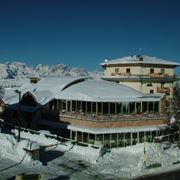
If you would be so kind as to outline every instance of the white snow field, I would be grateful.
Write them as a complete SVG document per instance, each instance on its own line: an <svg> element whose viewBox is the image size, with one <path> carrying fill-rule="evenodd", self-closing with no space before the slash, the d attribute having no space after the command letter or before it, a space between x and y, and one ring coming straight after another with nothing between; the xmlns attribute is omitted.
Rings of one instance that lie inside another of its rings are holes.
<svg viewBox="0 0 180 180"><path fill-rule="evenodd" d="M162 172L174 169L180 168L180 149L175 144L165 143L144 143L129 147L117 148L112 149L103 154L103 149L89 146L78 145L71 142L61 142L55 139L45 137L43 131L40 135L32 134L28 132L21 132L21 141L18 143L15 138L17 134L17 131L13 131L11 135L9 134L0 133L0 142L1 146L0 151L0 179L7 179L22 174L36 174L38 173L43 175L44 179L70 179L74 180L79 179L132 179L136 177L152 173ZM38 146L44 147L44 151L40 150L40 161L36 160L35 161L23 150L29 146L29 142L37 142Z"/></svg>

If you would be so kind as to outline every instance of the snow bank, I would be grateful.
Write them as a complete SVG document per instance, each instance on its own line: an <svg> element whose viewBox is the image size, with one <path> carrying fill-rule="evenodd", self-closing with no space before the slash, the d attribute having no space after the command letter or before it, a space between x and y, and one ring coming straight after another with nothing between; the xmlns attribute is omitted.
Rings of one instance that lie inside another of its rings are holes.
<svg viewBox="0 0 180 180"><path fill-rule="evenodd" d="M3 157L11 159L18 162L22 160L25 156L23 163L31 163L37 164L29 156L25 157L26 153L23 148L30 148L29 142L36 142L42 146L47 147L46 152L53 150L62 152L62 156L56 157L54 159L56 165L58 162L62 162L66 159L72 160L66 162L77 162L82 161L85 165L86 163L99 174L106 177L121 178L130 178L145 175L149 173L153 173L162 171L175 168L180 167L180 149L174 144L166 142L162 143L140 143L133 146L110 149L97 148L92 145L80 144L73 142L64 142L51 138L47 138L44 133L38 134L32 134L28 132L22 132L21 137L27 139L22 141L18 144L15 139L12 135L4 134L0 133L0 139L1 147L0 152ZM33 148L39 148L35 145L31 144ZM53 166L53 162L51 161L49 166Z"/></svg>
<svg viewBox="0 0 180 180"><path fill-rule="evenodd" d="M31 164L34 165L34 162L31 156L27 152L25 149L34 150L32 149L38 148L38 146L37 144L32 142L29 140L22 140L19 142L17 142L14 136L14 135L10 134L12 135L8 134L0 133L0 142L1 146L0 151L1 157L9 159L19 163ZM38 164L42 164L40 163L35 163Z"/></svg>

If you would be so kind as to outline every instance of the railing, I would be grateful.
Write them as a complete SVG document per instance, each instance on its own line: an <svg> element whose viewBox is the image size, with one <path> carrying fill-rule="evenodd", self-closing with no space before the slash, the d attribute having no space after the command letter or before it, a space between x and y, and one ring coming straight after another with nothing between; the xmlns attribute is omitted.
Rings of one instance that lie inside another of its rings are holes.
<svg viewBox="0 0 180 180"><path fill-rule="evenodd" d="M139 74L123 73L111 73L111 75L107 75L100 77L103 79L112 79L110 78L115 79L131 79L146 80L148 79L153 80L159 79L170 80L174 80L178 78L174 75L162 74L155 73L157 74Z"/></svg>
<svg viewBox="0 0 180 180"><path fill-rule="evenodd" d="M143 113L139 114L126 114L110 115L98 115L92 114L76 113L64 112L60 114L60 116L65 117L69 117L81 119L94 120L94 121L98 120L103 121L110 121L127 120L131 120L148 119L146 120L151 119L167 119L167 116L165 115L155 114L151 113L153 114L144 114L146 113L142 114Z"/></svg>

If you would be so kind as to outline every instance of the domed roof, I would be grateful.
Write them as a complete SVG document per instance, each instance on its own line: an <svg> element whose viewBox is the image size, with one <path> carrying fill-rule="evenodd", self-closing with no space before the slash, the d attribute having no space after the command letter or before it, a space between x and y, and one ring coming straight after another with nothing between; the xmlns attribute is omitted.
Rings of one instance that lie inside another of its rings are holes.
<svg viewBox="0 0 180 180"><path fill-rule="evenodd" d="M94 101L98 102L98 101L103 102L110 101L108 102L125 101L130 101L134 100L143 96L143 94L139 92L134 89L127 86L118 84L113 82L110 82L102 80L92 80L88 79L86 80L72 85L68 87L59 93L58 94L56 97L56 98L61 99L67 99L85 101Z"/></svg>

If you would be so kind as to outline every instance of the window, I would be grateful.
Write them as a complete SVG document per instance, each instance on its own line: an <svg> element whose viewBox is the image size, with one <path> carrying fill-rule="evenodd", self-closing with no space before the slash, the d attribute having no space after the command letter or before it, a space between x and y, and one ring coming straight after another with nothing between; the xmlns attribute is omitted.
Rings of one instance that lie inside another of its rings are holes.
<svg viewBox="0 0 180 180"><path fill-rule="evenodd" d="M126 68L126 73L130 73L130 68Z"/></svg>
<svg viewBox="0 0 180 180"><path fill-rule="evenodd" d="M147 83L147 87L151 87L152 85L152 83Z"/></svg>
<svg viewBox="0 0 180 180"><path fill-rule="evenodd" d="M154 90L150 90L150 94L153 94L154 92Z"/></svg>
<svg viewBox="0 0 180 180"><path fill-rule="evenodd" d="M150 74L154 74L154 69L152 68L150 68Z"/></svg>
<svg viewBox="0 0 180 180"><path fill-rule="evenodd" d="M162 68L160 73L163 74L165 74L165 69Z"/></svg>
<svg viewBox="0 0 180 180"><path fill-rule="evenodd" d="M115 68L115 74L118 74L119 72L119 68Z"/></svg>

